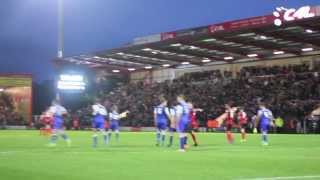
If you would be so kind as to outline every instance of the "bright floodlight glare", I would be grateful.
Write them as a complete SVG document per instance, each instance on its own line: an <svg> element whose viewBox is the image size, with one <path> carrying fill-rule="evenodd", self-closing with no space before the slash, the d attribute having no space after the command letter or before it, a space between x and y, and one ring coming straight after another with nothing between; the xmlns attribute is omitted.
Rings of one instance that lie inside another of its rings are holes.
<svg viewBox="0 0 320 180"><path fill-rule="evenodd" d="M152 69L152 66L145 66L147 67L143 67L146 69Z"/></svg>
<svg viewBox="0 0 320 180"><path fill-rule="evenodd" d="M303 52L313 51L313 48L304 48L300 50L304 51Z"/></svg>
<svg viewBox="0 0 320 180"><path fill-rule="evenodd" d="M5 90L2 88L0 88L0 92L3 92Z"/></svg>
<svg viewBox="0 0 320 180"><path fill-rule="evenodd" d="M85 84L84 82L74 81L58 81L58 89L65 90L84 90L85 88Z"/></svg>
<svg viewBox="0 0 320 180"><path fill-rule="evenodd" d="M169 64L164 64L161 66L165 67L169 67L171 65Z"/></svg>
<svg viewBox="0 0 320 180"><path fill-rule="evenodd" d="M170 46L174 47L178 47L182 45L181 43L177 43L175 44L171 44Z"/></svg>
<svg viewBox="0 0 320 180"><path fill-rule="evenodd" d="M212 38L207 39L203 40L203 42L209 42L216 41L216 39Z"/></svg>
<svg viewBox="0 0 320 180"><path fill-rule="evenodd" d="M121 72L119 71L121 70L112 70L112 72L117 73Z"/></svg>
<svg viewBox="0 0 320 180"><path fill-rule="evenodd" d="M137 69L133 68L128 68L128 71L135 71Z"/></svg>
<svg viewBox="0 0 320 180"><path fill-rule="evenodd" d="M263 35L261 35L260 38L261 39L265 40L266 38L267 40L267 37Z"/></svg>
<svg viewBox="0 0 320 180"><path fill-rule="evenodd" d="M147 48L145 48L141 50L145 51L151 51L153 49Z"/></svg>
<svg viewBox="0 0 320 180"><path fill-rule="evenodd" d="M202 62L204 63L211 62L211 60L209 59L203 59Z"/></svg>
<svg viewBox="0 0 320 180"><path fill-rule="evenodd" d="M64 75L60 75L60 80L63 81L83 81L83 76L79 75L72 75L62 74Z"/></svg>
<svg viewBox="0 0 320 180"><path fill-rule="evenodd" d="M309 29L306 29L305 32L308 33L313 33L313 30Z"/></svg>
<svg viewBox="0 0 320 180"><path fill-rule="evenodd" d="M224 60L230 60L235 59L231 56L227 56L229 57L224 57Z"/></svg>
<svg viewBox="0 0 320 180"><path fill-rule="evenodd" d="M274 51L273 54L278 55L286 53L283 51Z"/></svg>
<svg viewBox="0 0 320 180"><path fill-rule="evenodd" d="M191 63L188 62L183 62L180 64L187 65Z"/></svg>
<svg viewBox="0 0 320 180"><path fill-rule="evenodd" d="M257 54L249 54L246 56L251 57L257 57L259 55Z"/></svg>

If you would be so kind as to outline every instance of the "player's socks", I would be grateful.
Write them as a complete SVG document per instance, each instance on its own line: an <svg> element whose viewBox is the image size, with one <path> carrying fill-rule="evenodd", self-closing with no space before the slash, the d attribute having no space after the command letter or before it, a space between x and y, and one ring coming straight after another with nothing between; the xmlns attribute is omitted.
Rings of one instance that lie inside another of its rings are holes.
<svg viewBox="0 0 320 180"><path fill-rule="evenodd" d="M97 147L98 140L98 136L96 135L97 134L93 135L93 147Z"/></svg>
<svg viewBox="0 0 320 180"><path fill-rule="evenodd" d="M241 134L241 142L246 142L246 134L247 133L243 132Z"/></svg>
<svg viewBox="0 0 320 180"><path fill-rule="evenodd" d="M227 133L227 137L228 143L233 144L233 136L231 132L229 130Z"/></svg>
<svg viewBox="0 0 320 180"><path fill-rule="evenodd" d="M183 151L185 144L185 137L180 137L180 149L182 149Z"/></svg>
<svg viewBox="0 0 320 180"><path fill-rule="evenodd" d="M52 135L50 140L50 144L56 144L56 142L58 138L59 137L55 134L53 135Z"/></svg>
<svg viewBox="0 0 320 180"><path fill-rule="evenodd" d="M63 134L61 135L64 140L68 140L68 136L65 134Z"/></svg>
<svg viewBox="0 0 320 180"><path fill-rule="evenodd" d="M193 139L194 146L197 146L198 145L196 137L194 133L191 133L192 141Z"/></svg>
<svg viewBox="0 0 320 180"><path fill-rule="evenodd" d="M168 148L169 147L171 147L173 143L173 135L170 135L169 140Z"/></svg>
<svg viewBox="0 0 320 180"><path fill-rule="evenodd" d="M262 136L262 140L264 144L267 144L268 142L267 134L263 133Z"/></svg>
<svg viewBox="0 0 320 180"><path fill-rule="evenodd" d="M109 143L108 139L108 135L107 134L103 134L105 144L108 144Z"/></svg>
<svg viewBox="0 0 320 180"><path fill-rule="evenodd" d="M161 146L164 146L165 140L165 135L162 135L161 140Z"/></svg>
<svg viewBox="0 0 320 180"><path fill-rule="evenodd" d="M112 133L110 132L108 133L108 137L109 143L111 140Z"/></svg>
<svg viewBox="0 0 320 180"><path fill-rule="evenodd" d="M117 132L116 131L115 136L116 142L119 142L119 133Z"/></svg>
<svg viewBox="0 0 320 180"><path fill-rule="evenodd" d="M160 132L157 132L156 137L156 145L159 146L160 144L160 139L161 137Z"/></svg>
<svg viewBox="0 0 320 180"><path fill-rule="evenodd" d="M63 134L61 135L64 140L66 141L68 146L71 146L71 141L66 134Z"/></svg>

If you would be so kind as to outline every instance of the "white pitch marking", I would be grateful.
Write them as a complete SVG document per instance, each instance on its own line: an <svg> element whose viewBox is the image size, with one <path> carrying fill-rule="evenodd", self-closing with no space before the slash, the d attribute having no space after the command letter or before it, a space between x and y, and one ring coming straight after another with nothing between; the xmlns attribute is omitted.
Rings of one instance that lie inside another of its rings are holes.
<svg viewBox="0 0 320 180"><path fill-rule="evenodd" d="M312 176L296 176L280 177L261 177L255 178L239 179L240 180L282 180L297 179L304 179L319 178L320 180L320 175L314 175Z"/></svg>

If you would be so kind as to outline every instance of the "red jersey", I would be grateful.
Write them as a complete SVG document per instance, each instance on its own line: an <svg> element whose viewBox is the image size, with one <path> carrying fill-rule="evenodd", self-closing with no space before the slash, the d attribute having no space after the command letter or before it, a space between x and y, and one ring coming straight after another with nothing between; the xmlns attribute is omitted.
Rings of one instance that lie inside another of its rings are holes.
<svg viewBox="0 0 320 180"><path fill-rule="evenodd" d="M41 120L43 124L47 125L51 125L52 124L52 120L53 120L52 116L48 115L43 115L45 116L42 116Z"/></svg>
<svg viewBox="0 0 320 180"><path fill-rule="evenodd" d="M247 114L246 113L242 111L243 112L239 112L238 115L238 119L240 124L246 124L247 122Z"/></svg>
<svg viewBox="0 0 320 180"><path fill-rule="evenodd" d="M233 124L235 117L236 108L231 108L226 110L227 115L226 120L226 124L231 125Z"/></svg>
<svg viewBox="0 0 320 180"><path fill-rule="evenodd" d="M190 116L192 129L193 128L195 129L198 128L199 125L196 117L196 112L194 111L190 111Z"/></svg>

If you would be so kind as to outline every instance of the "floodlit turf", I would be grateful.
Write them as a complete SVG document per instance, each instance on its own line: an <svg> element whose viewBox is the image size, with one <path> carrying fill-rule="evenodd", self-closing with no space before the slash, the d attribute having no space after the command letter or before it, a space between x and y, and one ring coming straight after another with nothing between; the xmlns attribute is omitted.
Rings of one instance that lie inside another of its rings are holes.
<svg viewBox="0 0 320 180"><path fill-rule="evenodd" d="M112 142L109 146L100 145L97 149L91 148L91 132L68 132L73 142L72 147L67 147L64 141L59 139L58 146L53 148L46 147L47 138L38 135L38 131L0 131L0 180L132 180L200 180L247 179L271 177L316 176L319 177L301 177L296 179L320 179L320 135L270 135L270 146L264 148L260 144L260 135L249 135L247 143L239 143L239 134L236 134L236 142L233 146L226 143L224 134L218 133L203 133L199 135L200 147L192 147L185 153L177 152L177 138L175 138L175 147L170 148L164 147L156 147L154 133L122 133L119 143Z"/></svg>

